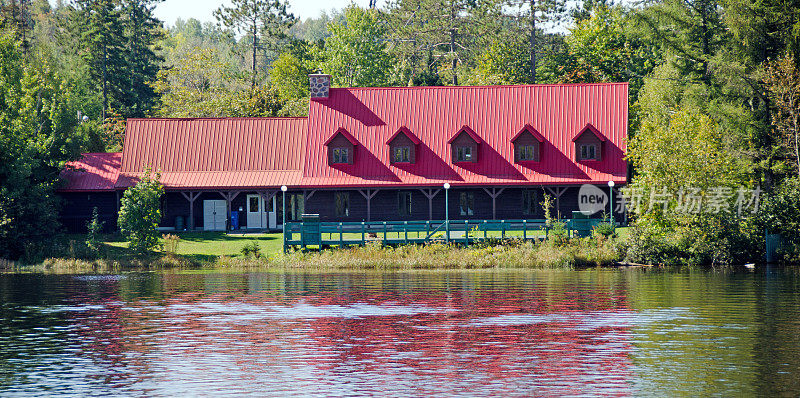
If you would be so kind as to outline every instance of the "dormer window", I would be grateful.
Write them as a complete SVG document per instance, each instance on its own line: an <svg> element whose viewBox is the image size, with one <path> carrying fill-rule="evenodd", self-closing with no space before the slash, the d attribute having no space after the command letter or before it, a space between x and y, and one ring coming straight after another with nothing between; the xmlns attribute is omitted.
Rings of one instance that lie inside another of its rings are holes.
<svg viewBox="0 0 800 398"><path fill-rule="evenodd" d="M518 159L521 161L538 161L538 147L533 145L526 145L518 147Z"/></svg>
<svg viewBox="0 0 800 398"><path fill-rule="evenodd" d="M539 162L541 145L544 141L544 137L539 134L538 131L531 126L526 124L511 140L514 146L514 154L515 162Z"/></svg>
<svg viewBox="0 0 800 398"><path fill-rule="evenodd" d="M592 124L587 124L573 139L575 146L575 161L598 161L602 160L603 152L603 146L606 140L606 139Z"/></svg>
<svg viewBox="0 0 800 398"><path fill-rule="evenodd" d="M406 127L401 127L387 140L386 144L389 145L389 159L391 164L414 164L416 160L416 150L421 141Z"/></svg>
<svg viewBox="0 0 800 398"><path fill-rule="evenodd" d="M454 163L476 163L478 160L478 150L482 140L469 126L463 126L456 135L455 135L447 142L451 145L452 161Z"/></svg>
<svg viewBox="0 0 800 398"><path fill-rule="evenodd" d="M597 160L597 145L593 144L580 144L580 160Z"/></svg>
<svg viewBox="0 0 800 398"><path fill-rule="evenodd" d="M340 128L323 144L328 147L328 161L330 165L339 165L352 164L354 161L356 145L358 145L358 141L343 128Z"/></svg>
<svg viewBox="0 0 800 398"><path fill-rule="evenodd" d="M473 158L472 150L472 146L455 146L456 152L456 162L471 162Z"/></svg>
<svg viewBox="0 0 800 398"><path fill-rule="evenodd" d="M333 154L332 159L332 163L337 164L346 164L350 163L350 155L349 157L350 149L348 148L343 147L339 148L332 148Z"/></svg>
<svg viewBox="0 0 800 398"><path fill-rule="evenodd" d="M392 163L410 163L411 155L411 148L407 146L399 146L393 148L393 154Z"/></svg>

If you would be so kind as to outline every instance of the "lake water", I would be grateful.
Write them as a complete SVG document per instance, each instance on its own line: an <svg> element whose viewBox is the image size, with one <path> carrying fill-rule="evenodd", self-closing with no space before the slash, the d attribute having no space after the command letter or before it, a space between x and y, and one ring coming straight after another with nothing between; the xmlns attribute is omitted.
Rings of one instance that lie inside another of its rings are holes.
<svg viewBox="0 0 800 398"><path fill-rule="evenodd" d="M580 271L488 271L309 273L283 272L247 273L128 273L117 275L66 275L0 274L0 396L150 396L432 396L800 396L800 271L778 269L738 272L591 269Z"/></svg>

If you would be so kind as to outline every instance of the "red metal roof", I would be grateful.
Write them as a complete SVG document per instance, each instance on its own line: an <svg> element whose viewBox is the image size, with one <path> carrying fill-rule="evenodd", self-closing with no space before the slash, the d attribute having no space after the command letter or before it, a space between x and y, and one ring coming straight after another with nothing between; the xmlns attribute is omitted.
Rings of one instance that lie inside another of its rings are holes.
<svg viewBox="0 0 800 398"><path fill-rule="evenodd" d="M122 158L121 176L117 184L118 188L133 185L147 166L162 173L161 181L167 188L218 188L296 185L300 183L301 170L305 153L304 147L307 124L307 118L200 118L196 119L128 119Z"/></svg>
<svg viewBox="0 0 800 398"><path fill-rule="evenodd" d="M118 178L120 170L122 154L118 152L113 153L84 153L80 159L72 162L67 163L65 169L61 171L60 176L65 181L65 185L58 191L67 192L96 191L113 190Z"/></svg>
<svg viewBox="0 0 800 398"><path fill-rule="evenodd" d="M450 87L377 88L331 88L329 99L310 101L308 133L302 181L303 186L346 186L433 185L445 181L455 185L484 184L524 185L531 184L604 183L610 180L620 183L626 183L627 165L625 160L628 114L628 83L598 84ZM386 165L388 147L384 144L401 127L407 127L420 141L415 165ZM354 164L331 167L327 163L324 142L340 128L345 128L359 143ZM589 124L607 140L602 161L577 163L571 140ZM514 164L512 139L527 123L543 137L540 163ZM453 164L448 141L463 129L467 125L481 141L479 162Z"/></svg>

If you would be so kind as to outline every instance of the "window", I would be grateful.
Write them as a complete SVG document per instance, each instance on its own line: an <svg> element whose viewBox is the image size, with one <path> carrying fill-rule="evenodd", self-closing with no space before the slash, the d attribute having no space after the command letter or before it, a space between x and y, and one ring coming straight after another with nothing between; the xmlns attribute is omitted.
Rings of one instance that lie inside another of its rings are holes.
<svg viewBox="0 0 800 398"><path fill-rule="evenodd" d="M536 200L537 196L535 190L522 190L522 206L523 214L528 215L532 215L536 213L537 209L537 202Z"/></svg>
<svg viewBox="0 0 800 398"><path fill-rule="evenodd" d="M345 192L336 192L335 195L335 215L338 217L349 217L349 193Z"/></svg>
<svg viewBox="0 0 800 398"><path fill-rule="evenodd" d="M538 157L536 151L536 146L530 145L525 145L519 147L518 159L522 161L537 161Z"/></svg>
<svg viewBox="0 0 800 398"><path fill-rule="evenodd" d="M287 217L289 221L296 221L300 220L302 215L304 212L304 195L300 193L293 193L287 195ZM279 200L282 200L281 196L277 196ZM281 206L279 203L279 209Z"/></svg>
<svg viewBox="0 0 800 398"><path fill-rule="evenodd" d="M349 148L333 148L333 164L342 164L349 163Z"/></svg>
<svg viewBox="0 0 800 398"><path fill-rule="evenodd" d="M596 150L597 146L593 144L580 144L580 150L581 160L597 160L597 155Z"/></svg>
<svg viewBox="0 0 800 398"><path fill-rule="evenodd" d="M251 212L259 212L259 206L260 198L257 196L252 196L247 200L249 200L249 204L248 211Z"/></svg>
<svg viewBox="0 0 800 398"><path fill-rule="evenodd" d="M460 194L459 205L460 215L465 216L470 216L474 214L474 194L471 192L462 192Z"/></svg>
<svg viewBox="0 0 800 398"><path fill-rule="evenodd" d="M395 147L393 151L393 162L410 162L410 147L404 146Z"/></svg>
<svg viewBox="0 0 800 398"><path fill-rule="evenodd" d="M411 216L411 203L412 197L411 192L405 191L400 191L398 194L398 214L401 216Z"/></svg>
<svg viewBox="0 0 800 398"><path fill-rule="evenodd" d="M456 147L457 154L455 159L459 162L467 162L472 161L472 147L468 146L458 146L460 147Z"/></svg>

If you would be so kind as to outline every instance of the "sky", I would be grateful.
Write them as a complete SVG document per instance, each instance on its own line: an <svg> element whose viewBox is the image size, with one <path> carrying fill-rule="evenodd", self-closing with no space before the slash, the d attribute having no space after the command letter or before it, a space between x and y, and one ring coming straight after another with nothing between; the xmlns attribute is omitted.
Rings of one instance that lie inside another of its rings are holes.
<svg viewBox="0 0 800 398"><path fill-rule="evenodd" d="M215 21L212 13L223 4L230 5L230 0L166 0L156 6L155 16L164 21L166 26L172 26L177 19L186 19L194 18L204 22L210 22ZM323 10L327 11L333 9L342 9L352 2L358 5L365 7L369 5L369 0L288 0L290 10L295 16L304 20L311 17L317 17Z"/></svg>

